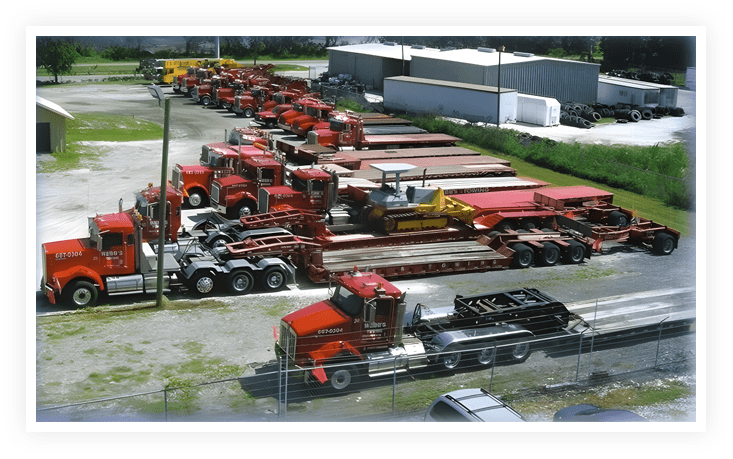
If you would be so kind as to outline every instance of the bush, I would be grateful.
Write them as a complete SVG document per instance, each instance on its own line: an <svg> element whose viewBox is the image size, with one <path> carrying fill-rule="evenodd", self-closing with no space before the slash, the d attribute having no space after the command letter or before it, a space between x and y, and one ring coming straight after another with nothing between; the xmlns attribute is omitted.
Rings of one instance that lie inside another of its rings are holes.
<svg viewBox="0 0 733 459"><path fill-rule="evenodd" d="M662 200L667 205L688 210L692 204L692 197L685 180L688 169L688 157L682 145L642 147L638 146L611 146L556 142L546 139L526 145L519 141L520 133L514 130L470 125L462 125L434 117L412 117L414 125L432 132L441 132L458 137L473 145L519 158L545 168Z"/></svg>

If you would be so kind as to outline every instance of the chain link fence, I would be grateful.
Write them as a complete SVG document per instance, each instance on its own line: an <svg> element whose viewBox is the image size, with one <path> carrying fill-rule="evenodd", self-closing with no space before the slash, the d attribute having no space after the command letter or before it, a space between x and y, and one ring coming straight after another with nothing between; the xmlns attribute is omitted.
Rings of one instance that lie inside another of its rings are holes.
<svg viewBox="0 0 733 459"><path fill-rule="evenodd" d="M695 359L694 338L695 322L681 321L669 323L665 319L653 327L606 330L602 333L585 332L570 336L536 339L517 344L468 349L446 353L432 353L428 363L414 358L409 370L402 369L404 356L380 360L381 374L369 376L366 363L353 361L324 366L325 384L312 375L313 368L295 368L283 358L238 377L183 387L169 387L159 390L79 403L37 407L37 422L72 421L155 421L160 422L197 421L274 422L297 421L420 421L431 401L441 394L464 387L482 387L497 395L529 398L550 392L561 393L572 388L585 387L633 378L645 373L655 377L661 371L668 375L694 368Z"/></svg>

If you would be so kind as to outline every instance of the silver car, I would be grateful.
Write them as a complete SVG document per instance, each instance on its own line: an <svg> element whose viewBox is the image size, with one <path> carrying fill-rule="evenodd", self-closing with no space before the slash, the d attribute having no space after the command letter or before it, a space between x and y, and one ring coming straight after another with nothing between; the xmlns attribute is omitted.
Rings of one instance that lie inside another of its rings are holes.
<svg viewBox="0 0 733 459"><path fill-rule="evenodd" d="M425 416L425 421L434 422L524 422L523 417L508 405L482 388L473 388L453 391L438 397L430 406Z"/></svg>

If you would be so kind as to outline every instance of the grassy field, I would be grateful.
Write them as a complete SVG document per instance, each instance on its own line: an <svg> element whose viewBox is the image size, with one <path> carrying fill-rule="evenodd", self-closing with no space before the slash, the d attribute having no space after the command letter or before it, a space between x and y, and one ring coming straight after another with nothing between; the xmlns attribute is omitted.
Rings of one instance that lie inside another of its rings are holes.
<svg viewBox="0 0 733 459"><path fill-rule="evenodd" d="M37 166L37 172L48 173L77 169L81 167L93 167L97 157L95 149L87 146L82 142L97 141L104 141L125 142L145 140L155 140L163 138L163 126L129 116L102 114L104 113L86 113L82 114L73 114L75 120L67 120L67 151L52 153L53 161L38 161Z"/></svg>

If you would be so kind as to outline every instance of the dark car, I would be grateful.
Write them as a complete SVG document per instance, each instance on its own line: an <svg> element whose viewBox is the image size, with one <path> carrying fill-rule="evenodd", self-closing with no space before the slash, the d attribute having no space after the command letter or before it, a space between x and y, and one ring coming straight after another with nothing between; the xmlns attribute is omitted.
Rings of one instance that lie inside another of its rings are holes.
<svg viewBox="0 0 733 459"><path fill-rule="evenodd" d="M555 413L553 421L558 422L648 422L648 420L638 414L625 410L603 409L593 405L582 404L567 407L560 410Z"/></svg>
<svg viewBox="0 0 733 459"><path fill-rule="evenodd" d="M448 422L524 422L523 417L507 404L485 390L481 388L457 390L440 396L430 406L425 416L425 421Z"/></svg>

